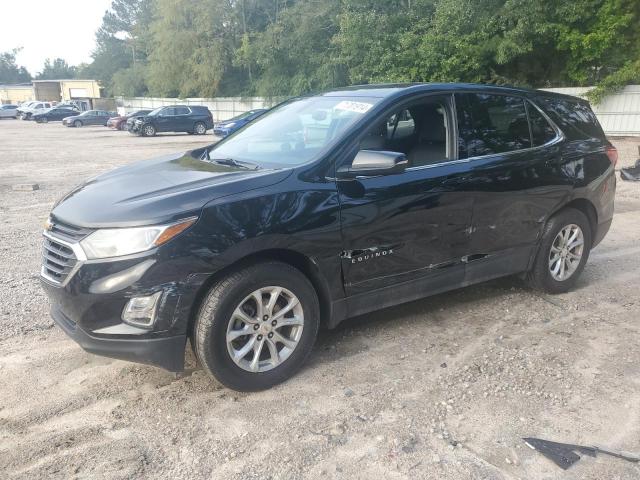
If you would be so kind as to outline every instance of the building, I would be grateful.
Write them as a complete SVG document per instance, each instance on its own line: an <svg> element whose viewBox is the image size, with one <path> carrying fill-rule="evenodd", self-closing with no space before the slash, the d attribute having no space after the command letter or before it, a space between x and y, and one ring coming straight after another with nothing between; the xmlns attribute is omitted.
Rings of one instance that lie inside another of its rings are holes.
<svg viewBox="0 0 640 480"><path fill-rule="evenodd" d="M17 104L35 99L33 85L30 83L24 83L20 84L0 85L0 104Z"/></svg>
<svg viewBox="0 0 640 480"><path fill-rule="evenodd" d="M30 100L34 100L56 102L61 102L76 101L86 109L94 108L97 99L101 98L99 85L96 80L86 79L55 79L51 80L34 80L30 83L26 83L9 85L0 85L0 102L5 104L10 103L19 103Z"/></svg>
<svg viewBox="0 0 640 480"><path fill-rule="evenodd" d="M100 89L97 80L81 79L56 79L54 80L35 80L32 82L35 99L45 101L53 101L57 102L74 100L84 104L89 108L93 108L94 99L100 98Z"/></svg>

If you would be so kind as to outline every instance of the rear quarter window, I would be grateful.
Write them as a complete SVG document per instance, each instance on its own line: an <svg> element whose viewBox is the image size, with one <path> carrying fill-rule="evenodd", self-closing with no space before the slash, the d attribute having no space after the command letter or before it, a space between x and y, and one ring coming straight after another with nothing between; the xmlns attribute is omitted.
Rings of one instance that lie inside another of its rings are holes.
<svg viewBox="0 0 640 480"><path fill-rule="evenodd" d="M604 140L605 136L597 118L587 102L575 101L548 97L540 100L539 104L564 133L568 140L578 140L597 139Z"/></svg>

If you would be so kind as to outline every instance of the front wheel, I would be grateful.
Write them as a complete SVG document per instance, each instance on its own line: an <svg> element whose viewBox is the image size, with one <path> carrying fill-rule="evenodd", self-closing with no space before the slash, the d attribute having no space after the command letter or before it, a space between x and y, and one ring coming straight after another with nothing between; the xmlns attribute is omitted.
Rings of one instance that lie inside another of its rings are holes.
<svg viewBox="0 0 640 480"><path fill-rule="evenodd" d="M152 125L144 125L142 128L142 132L143 136L151 137L156 135L156 128Z"/></svg>
<svg viewBox="0 0 640 480"><path fill-rule="evenodd" d="M83 125L82 121L78 120L75 120L73 123L73 124L75 128L79 128L83 126Z"/></svg>
<svg viewBox="0 0 640 480"><path fill-rule="evenodd" d="M49 119L48 121L48 117L44 117L39 121L42 123L48 123Z"/></svg>
<svg viewBox="0 0 640 480"><path fill-rule="evenodd" d="M545 226L534 265L527 277L529 284L538 289L551 293L565 293L573 287L584 268L589 256L592 240L591 227L588 219L581 211L568 207L551 217Z"/></svg>
<svg viewBox="0 0 640 480"><path fill-rule="evenodd" d="M212 287L202 304L193 328L192 343L198 360L205 370L225 386L238 391L256 391L269 388L290 378L301 366L308 356L315 341L319 325L319 307L316 292L306 276L290 265L273 261L258 264L231 274Z"/></svg>

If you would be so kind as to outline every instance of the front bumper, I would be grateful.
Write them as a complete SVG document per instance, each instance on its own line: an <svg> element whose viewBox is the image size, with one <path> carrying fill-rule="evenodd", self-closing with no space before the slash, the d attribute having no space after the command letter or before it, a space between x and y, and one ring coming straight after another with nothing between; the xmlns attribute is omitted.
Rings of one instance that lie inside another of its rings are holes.
<svg viewBox="0 0 640 480"><path fill-rule="evenodd" d="M59 306L53 305L51 309L51 316L58 326L87 352L102 356L157 366L173 372L181 372L184 368L184 355L186 339L186 335L180 335L156 338L132 339L104 338L92 336L83 330L63 313Z"/></svg>
<svg viewBox="0 0 640 480"><path fill-rule="evenodd" d="M215 135L219 137L223 137L223 138L227 136L231 133L231 129L219 128L214 127L213 131L214 135Z"/></svg>
<svg viewBox="0 0 640 480"><path fill-rule="evenodd" d="M175 372L182 371L184 367L184 353L190 316L199 291L209 274L193 273L199 269L190 257L179 258L169 252L170 257L156 251L115 260L83 262L64 285L41 275L42 286L51 302L51 315L57 324L86 351L108 357L153 365ZM129 300L133 297L149 295L161 291L162 293L156 311L155 321L151 328L136 327L122 321L122 312Z"/></svg>

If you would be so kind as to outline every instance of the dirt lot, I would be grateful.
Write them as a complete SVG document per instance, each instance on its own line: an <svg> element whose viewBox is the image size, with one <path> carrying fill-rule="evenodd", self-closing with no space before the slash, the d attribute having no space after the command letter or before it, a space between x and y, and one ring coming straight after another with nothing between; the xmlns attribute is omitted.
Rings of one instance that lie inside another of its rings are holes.
<svg viewBox="0 0 640 480"><path fill-rule="evenodd" d="M617 213L610 234L594 252L575 292L551 297L534 293L512 278L472 287L351 320L335 331L322 332L309 364L292 380L268 392L242 395L222 388L197 369L177 378L159 369L88 355L52 324L38 278L41 227L55 199L83 179L130 162L207 143L213 137L171 136L140 138L98 127L67 129L58 124L37 125L30 122L0 121L0 299L0 478L132 478L293 479L337 478L360 479L640 479L640 465L604 456L584 458L566 473L524 445L520 437L535 436L572 443L596 444L640 454L640 185L618 181ZM618 140L623 166L635 161L638 141ZM13 192L11 186L27 182L40 183L40 191Z"/></svg>

